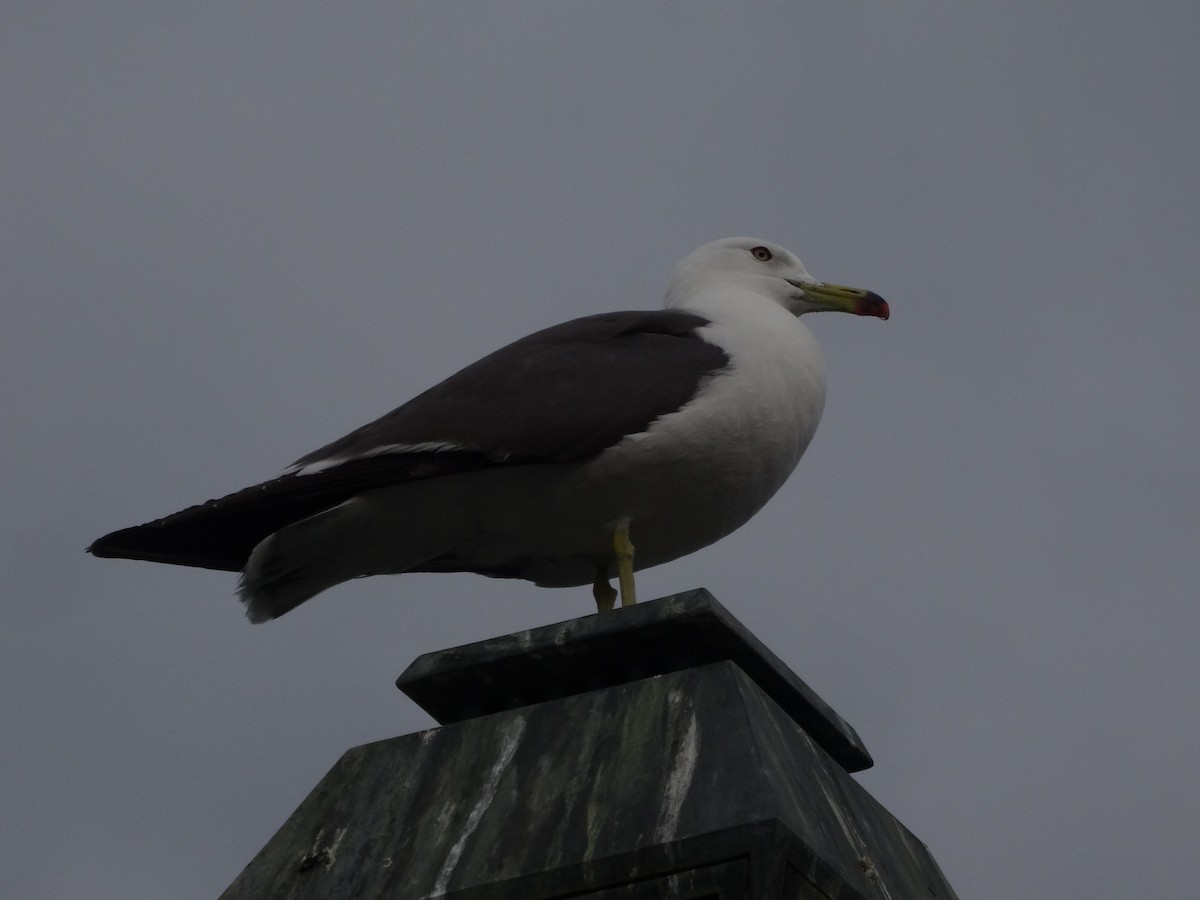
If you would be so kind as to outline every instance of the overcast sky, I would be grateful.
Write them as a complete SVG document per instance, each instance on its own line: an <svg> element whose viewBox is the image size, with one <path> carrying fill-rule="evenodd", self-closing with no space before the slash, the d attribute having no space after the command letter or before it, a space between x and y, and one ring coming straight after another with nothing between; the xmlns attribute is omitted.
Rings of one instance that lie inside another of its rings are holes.
<svg viewBox="0 0 1200 900"><path fill-rule="evenodd" d="M229 574L86 557L93 538L256 482L513 338L580 314L658 305L673 264L701 242L748 233L792 247L817 278L874 289L891 302L891 321L813 315L831 373L825 420L796 475L756 519L717 546L639 576L644 598L705 585L858 730L877 762L859 781L926 842L963 899L1193 897L1200 816L1200 474L1200 291L1200 8L1193 2L420 4L9 2L0 13L1 444L0 563L6 621L0 633L0 863L7 895L22 898L212 898L227 886L346 748L433 724L391 682L417 654L589 613L590 594L463 575L378 578L336 588L273 624L246 623Z"/></svg>

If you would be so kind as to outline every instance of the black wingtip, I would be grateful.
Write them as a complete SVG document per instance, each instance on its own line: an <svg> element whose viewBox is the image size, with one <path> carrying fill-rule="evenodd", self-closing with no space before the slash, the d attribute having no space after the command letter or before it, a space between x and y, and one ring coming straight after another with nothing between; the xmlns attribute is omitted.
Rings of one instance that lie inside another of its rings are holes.
<svg viewBox="0 0 1200 900"><path fill-rule="evenodd" d="M111 550L107 550L105 545L116 532L113 532L95 540L85 549L86 553L98 558L112 558L113 554Z"/></svg>
<svg viewBox="0 0 1200 900"><path fill-rule="evenodd" d="M111 532L95 540L87 547L86 552L91 555L98 558L139 558L131 555L138 553L136 536L143 526L136 526ZM129 540L129 536L135 536L134 540Z"/></svg>
<svg viewBox="0 0 1200 900"><path fill-rule="evenodd" d="M219 534L215 536L203 530L177 526L159 520L154 522L118 530L105 535L93 542L85 551L94 557L136 560L236 572L243 566L246 553L240 553L240 548L227 546Z"/></svg>

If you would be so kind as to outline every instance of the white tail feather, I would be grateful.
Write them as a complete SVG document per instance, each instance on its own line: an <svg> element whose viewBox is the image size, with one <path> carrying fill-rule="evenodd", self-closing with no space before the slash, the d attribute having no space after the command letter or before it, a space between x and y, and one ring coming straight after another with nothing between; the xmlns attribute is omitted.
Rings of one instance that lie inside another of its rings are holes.
<svg viewBox="0 0 1200 900"><path fill-rule="evenodd" d="M421 509L377 495L357 496L335 507L295 523L267 537L254 548L239 580L238 593L250 622L261 623L278 617L321 592L348 580L369 575L403 572L444 552L454 544L454 535L429 527L431 523L404 515L404 509Z"/></svg>

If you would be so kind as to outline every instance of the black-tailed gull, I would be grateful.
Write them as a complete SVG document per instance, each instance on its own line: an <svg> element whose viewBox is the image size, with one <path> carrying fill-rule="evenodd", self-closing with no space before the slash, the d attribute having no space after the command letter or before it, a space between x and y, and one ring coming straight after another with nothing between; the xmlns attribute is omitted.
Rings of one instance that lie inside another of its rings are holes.
<svg viewBox="0 0 1200 900"><path fill-rule="evenodd" d="M826 381L821 350L799 315L824 309L888 318L888 304L874 293L816 281L791 251L757 238L728 238L701 246L676 266L662 310L616 312L589 316L539 331L488 355L390 413L297 461L278 478L140 526L112 532L89 547L93 554L242 572L239 591L251 621L269 621L341 581L373 574L468 571L555 587L591 584L600 610L611 609L617 594L608 581L617 576L623 605L634 602L633 571L676 559L724 537L748 520L782 486L811 440L823 410Z"/></svg>

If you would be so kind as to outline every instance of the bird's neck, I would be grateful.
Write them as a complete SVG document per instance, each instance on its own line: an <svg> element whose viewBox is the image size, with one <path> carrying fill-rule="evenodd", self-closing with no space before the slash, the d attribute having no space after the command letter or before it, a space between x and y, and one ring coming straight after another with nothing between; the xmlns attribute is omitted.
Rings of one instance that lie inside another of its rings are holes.
<svg viewBox="0 0 1200 900"><path fill-rule="evenodd" d="M672 286L666 297L664 305L669 309L676 309L696 313L717 322L751 321L783 327L795 323L795 316L781 306L772 298L740 285L711 286L695 289L685 282Z"/></svg>

